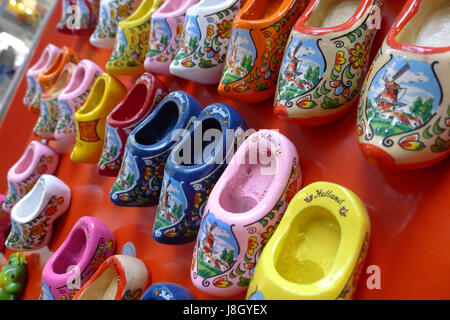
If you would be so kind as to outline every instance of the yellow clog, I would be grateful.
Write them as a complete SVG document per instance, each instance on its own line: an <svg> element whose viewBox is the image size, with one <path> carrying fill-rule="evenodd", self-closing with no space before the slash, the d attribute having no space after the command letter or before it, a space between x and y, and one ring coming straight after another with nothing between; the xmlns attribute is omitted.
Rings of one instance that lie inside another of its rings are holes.
<svg viewBox="0 0 450 320"><path fill-rule="evenodd" d="M361 273L370 235L370 221L365 207L360 199L351 191L341 186L326 182L316 182L302 189L291 201L279 226L266 246L256 266L247 294L246 298L250 300L273 299L290 299L294 300L313 299L351 299Z"/></svg>
<svg viewBox="0 0 450 320"><path fill-rule="evenodd" d="M143 0L135 12L130 16L119 23L113 51L106 65L107 72L116 74L135 75L139 75L145 72L144 63L148 47L148 41L150 30L150 21L152 15L164 0Z"/></svg>
<svg viewBox="0 0 450 320"><path fill-rule="evenodd" d="M70 159L75 162L88 163L97 163L101 155L103 145L106 119L108 115L125 96L127 91L124 85L119 80L106 73L102 73L96 80L86 101L82 107L76 112L74 116L76 132L76 139L74 148L71 154Z"/></svg>

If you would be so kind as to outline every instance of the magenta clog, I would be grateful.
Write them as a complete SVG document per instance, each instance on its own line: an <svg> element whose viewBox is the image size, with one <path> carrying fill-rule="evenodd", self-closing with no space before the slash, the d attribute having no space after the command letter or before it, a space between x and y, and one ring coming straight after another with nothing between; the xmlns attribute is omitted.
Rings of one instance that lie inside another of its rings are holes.
<svg viewBox="0 0 450 320"><path fill-rule="evenodd" d="M3 204L3 210L10 212L14 205L32 189L34 185L41 175L46 174L52 174L56 171L59 161L59 156L57 152L51 148L37 141L32 141L22 156L9 170L7 175L8 185L8 192L4 203Z"/></svg>
<svg viewBox="0 0 450 320"><path fill-rule="evenodd" d="M144 64L146 70L165 75L170 75L169 66L176 54L180 45L183 26L187 9L196 4L199 0L166 0L158 10L152 15L150 25L149 45Z"/></svg>
<svg viewBox="0 0 450 320"><path fill-rule="evenodd" d="M262 250L278 225L290 201L299 189L301 185L301 174L297 150L290 140L276 131L270 130L261 130L249 136L239 148L213 189L206 204L195 247L191 269L191 277L195 286L203 291L216 296L230 296L245 291L251 279L252 270L256 263Z"/></svg>
<svg viewBox="0 0 450 320"><path fill-rule="evenodd" d="M0 194L0 253L3 251L6 238L6 234L8 233L10 226L10 214L2 209L1 207L3 204L6 198L6 196L2 194Z"/></svg>
<svg viewBox="0 0 450 320"><path fill-rule="evenodd" d="M108 116L105 131L105 141L101 157L98 164L98 174L117 177L121 165L126 142L129 134L135 127L147 117L168 93L166 86L156 77L149 73L144 73L130 90L125 98Z"/></svg>
<svg viewBox="0 0 450 320"><path fill-rule="evenodd" d="M43 269L41 299L44 300L71 300L82 286L87 282L105 260L113 255L115 247L115 237L108 227L101 221L93 217L86 216L79 219L75 224L67 238L55 253L50 258Z"/></svg>
<svg viewBox="0 0 450 320"><path fill-rule="evenodd" d="M54 135L56 140L70 142L75 141L75 131L74 114L85 102L96 79L104 71L98 65L91 61L84 58L77 66L68 84L60 94L57 101L58 109L58 122L57 122Z"/></svg>

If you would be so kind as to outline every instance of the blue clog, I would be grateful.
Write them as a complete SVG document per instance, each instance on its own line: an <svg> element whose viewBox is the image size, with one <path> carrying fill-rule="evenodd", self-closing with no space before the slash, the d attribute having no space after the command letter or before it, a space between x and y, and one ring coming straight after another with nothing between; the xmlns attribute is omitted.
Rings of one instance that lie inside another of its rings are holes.
<svg viewBox="0 0 450 320"><path fill-rule="evenodd" d="M199 103L193 98L184 92L180 91L175 91L166 96L149 116L131 132L127 140L123 161L119 173L110 193L110 198L113 203L120 206L150 206L158 203L159 196L166 160L175 144L179 141L172 136L184 129L198 116L202 109Z"/></svg>
<svg viewBox="0 0 450 320"><path fill-rule="evenodd" d="M141 300L195 300L195 297L191 291L184 287L180 285L173 283L167 283L161 282L163 283L156 283L150 286L144 293L141 298Z"/></svg>
<svg viewBox="0 0 450 320"><path fill-rule="evenodd" d="M194 241L200 224L204 206L213 187L226 167L227 161L233 153L237 135L241 134L242 139L247 126L237 111L224 104L217 103L206 107L180 142L174 147L167 160L158 208L153 229L153 237L156 241L167 244L179 244Z"/></svg>

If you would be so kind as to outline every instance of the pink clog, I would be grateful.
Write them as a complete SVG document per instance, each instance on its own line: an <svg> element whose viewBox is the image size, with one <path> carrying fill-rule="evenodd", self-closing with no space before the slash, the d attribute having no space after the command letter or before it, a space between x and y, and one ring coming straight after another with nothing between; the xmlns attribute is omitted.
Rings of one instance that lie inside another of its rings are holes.
<svg viewBox="0 0 450 320"><path fill-rule="evenodd" d="M205 292L219 296L230 296L246 290L251 278L252 270L256 263L263 248L270 238L282 217L291 199L301 187L301 174L297 150L290 140L276 131L270 130L262 130L251 135L239 148L212 191L205 207L193 256L191 271L191 277L195 286Z"/></svg>
<svg viewBox="0 0 450 320"><path fill-rule="evenodd" d="M6 234L8 233L10 226L11 219L10 218L10 214L7 212L2 210L1 206L2 206L7 196L0 194L0 253L3 251L6 238Z"/></svg>
<svg viewBox="0 0 450 320"><path fill-rule="evenodd" d="M86 216L79 219L75 224L65 241L51 257L43 268L41 300L71 300L82 286L87 282L105 260L113 255L115 247L115 237L108 227L101 221L93 217Z"/></svg>
<svg viewBox="0 0 450 320"><path fill-rule="evenodd" d="M34 185L41 175L46 174L52 174L56 171L59 161L59 154L51 148L37 141L32 141L22 156L9 170L7 175L8 185L8 191L6 199L3 205L3 210L10 212L13 206L32 189Z"/></svg>
<svg viewBox="0 0 450 320"><path fill-rule="evenodd" d="M27 85L27 89L23 101L24 105L29 107L33 113L38 113L39 105L35 108L32 108L32 100L36 101L34 96L38 93L36 86L37 77L48 68L49 68L60 51L59 48L52 44L48 44L45 48L42 54L37 62L32 66L28 70L26 74ZM32 110L36 109L36 111Z"/></svg>
<svg viewBox="0 0 450 320"><path fill-rule="evenodd" d="M199 0L166 0L158 10L152 15L151 20L150 28L149 45L144 64L146 70L165 75L170 75L169 66L177 52L180 45L183 26L187 9L196 4Z"/></svg>
<svg viewBox="0 0 450 320"><path fill-rule="evenodd" d="M156 77L149 73L144 73L136 82L134 86L130 89L125 98L108 116L105 131L105 140L103 150L98 165L98 174L117 177L121 165L126 142L130 132L152 112L159 103L168 93L166 86Z"/></svg>
<svg viewBox="0 0 450 320"><path fill-rule="evenodd" d="M54 135L56 140L70 142L75 141L75 131L74 114L83 104L87 98L94 83L97 77L104 72L99 66L90 60L84 59L77 66L68 84L60 94L57 101L58 109L58 120Z"/></svg>

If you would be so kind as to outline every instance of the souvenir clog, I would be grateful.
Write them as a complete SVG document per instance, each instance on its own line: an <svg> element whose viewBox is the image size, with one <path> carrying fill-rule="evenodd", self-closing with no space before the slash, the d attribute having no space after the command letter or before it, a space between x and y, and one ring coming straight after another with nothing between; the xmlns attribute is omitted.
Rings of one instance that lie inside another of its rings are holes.
<svg viewBox="0 0 450 320"><path fill-rule="evenodd" d="M3 252L5 240L6 240L6 236L9 232L11 218L10 220L10 214L2 209L2 206L7 196L0 194L0 253Z"/></svg>
<svg viewBox="0 0 450 320"><path fill-rule="evenodd" d="M226 57L226 61L218 90L221 95L245 102L257 102L265 100L273 96L280 66L286 45L289 32L297 19L304 10L308 0L287 0L279 1L265 0L261 1L249 0L239 12L233 22L231 38Z"/></svg>
<svg viewBox="0 0 450 320"><path fill-rule="evenodd" d="M61 18L57 26L57 30L62 33L69 34L73 34L81 36L90 35L94 30L98 21L99 9L99 4L100 0L63 0L62 7L62 13Z"/></svg>
<svg viewBox="0 0 450 320"><path fill-rule="evenodd" d="M119 173L110 193L110 198L113 203L120 206L150 206L158 203L166 160L180 136L178 134L183 131L201 111L201 106L194 98L181 91L175 91L166 96L156 108L154 112L136 127L130 134L127 141L122 164Z"/></svg>
<svg viewBox="0 0 450 320"><path fill-rule="evenodd" d="M374 20L381 19L384 5L382 0L357 0L338 2L314 0L310 4L305 12L295 24L290 36L280 71L277 86L274 111L275 115L281 119L293 121L300 124L311 125L318 125L333 121L344 115L356 104L368 67L372 43L377 30ZM375 10L374 6L380 9Z"/></svg>
<svg viewBox="0 0 450 320"><path fill-rule="evenodd" d="M86 59L81 60L73 74L68 84L59 95L57 100L58 114L58 118L54 135L58 141L70 142L74 142L76 137L75 128L74 115L77 110L80 109L86 100L96 79L103 71L98 65L91 61Z"/></svg>
<svg viewBox="0 0 450 320"><path fill-rule="evenodd" d="M22 292L25 287L27 279L27 262L25 254L20 252L10 254L9 263L1 268L0 275L0 300L18 300Z"/></svg>
<svg viewBox="0 0 450 320"><path fill-rule="evenodd" d="M302 189L292 200L279 226L266 246L256 266L247 294L247 300L266 300L343 299L351 299L361 274L370 236L370 220L363 203L353 192L341 186L326 182L316 182Z"/></svg>
<svg viewBox="0 0 450 320"><path fill-rule="evenodd" d="M41 299L44 300L71 300L82 286L87 282L105 260L114 254L115 244L115 237L108 227L101 221L93 217L84 216L77 221L69 234L67 238L55 253L50 258L43 269Z"/></svg>
<svg viewBox="0 0 450 320"><path fill-rule="evenodd" d="M450 16L450 5L449 1L410 0L405 6L387 36L369 72L362 92L358 111L357 132L361 149L369 162L382 168L406 170L421 168L432 165L444 159L450 152L450 78L447 73L450 68L450 39L448 31L448 23Z"/></svg>
<svg viewBox="0 0 450 320"><path fill-rule="evenodd" d="M37 250L47 245L52 237L53 227L53 222L68 209L71 199L71 193L70 188L62 181L53 175L43 174L34 186L13 208L11 212L11 231L6 241L5 245L9 248L15 250Z"/></svg>
<svg viewBox="0 0 450 320"><path fill-rule="evenodd" d="M118 24L117 34L114 45L114 49L106 65L107 72L115 74L135 75L139 75L145 72L144 63L145 57L148 47L148 42L151 17L155 10L159 7L163 0L142 0L142 2L133 14Z"/></svg>
<svg viewBox="0 0 450 320"><path fill-rule="evenodd" d="M103 142L105 133L105 127L106 119L108 115L126 95L126 89L120 81L106 73L102 73L96 80L84 105L75 113L74 118L76 129L76 138L74 148L69 158L74 162L89 163L97 163L102 153Z"/></svg>
<svg viewBox="0 0 450 320"><path fill-rule="evenodd" d="M160 283L156 283L152 285L145 291L140 300L195 300L195 297L191 291L184 287L180 285L173 283L166 283L162 282Z"/></svg>
<svg viewBox="0 0 450 320"><path fill-rule="evenodd" d="M246 290L251 277L253 268L257 262L263 248L272 235L284 213L289 202L299 189L301 185L301 174L297 151L294 145L284 136L276 131L270 130L261 130L249 136L239 148L213 189L204 210L203 216L194 250L191 268L191 278L195 286L203 291L216 296L230 296Z"/></svg>
<svg viewBox="0 0 450 320"><path fill-rule="evenodd" d="M39 75L36 79L36 83L35 87L36 92L30 104L30 111L39 115L41 95L52 87L59 75L62 70L67 63L73 63L78 64L79 59L72 49L64 45L60 50L49 67L39 74Z"/></svg>
<svg viewBox="0 0 450 320"><path fill-rule="evenodd" d="M83 287L79 291L74 298L74 300L139 300L146 287L150 281L151 276L145 265L140 259L125 255L116 255L108 258L99 268Z"/></svg>
<svg viewBox="0 0 450 320"><path fill-rule="evenodd" d="M169 66L176 54L180 45L183 26L187 9L191 7L199 1L197 0L166 0L159 9L155 11L151 18L150 27L149 43L144 66L147 71L166 75L170 75Z"/></svg>
<svg viewBox="0 0 450 320"><path fill-rule="evenodd" d="M136 82L134 86L130 89L125 98L109 115L106 121L105 138L102 154L98 164L98 171L100 175L112 176L116 177L119 171L121 165L126 142L130 132L151 113L167 94L168 92L164 84L156 77L149 73L144 73Z"/></svg>
<svg viewBox="0 0 450 320"><path fill-rule="evenodd" d="M72 75L76 67L76 65L70 62L68 62L63 69L60 74L58 78L50 89L41 95L40 104L40 115L36 124L34 128L34 133L38 136L45 139L54 139L55 131L58 120L58 113L57 100L59 95L63 90L65 86L69 83L71 75Z"/></svg>
<svg viewBox="0 0 450 320"><path fill-rule="evenodd" d="M26 74L27 86L26 93L23 100L24 105L31 108L31 103L37 93L36 85L37 77L49 67L53 63L55 58L58 54L60 49L52 44L48 44L45 48L37 62L27 70ZM39 113L39 105L38 108L33 108L29 110L34 113Z"/></svg>
<svg viewBox="0 0 450 320"><path fill-rule="evenodd" d="M219 1L201 0L200 2L187 10L182 36L177 54L170 65L170 73L177 76L204 84L218 84L224 65L226 52L230 39L232 22L240 8L241 0L229 0Z"/></svg>
<svg viewBox="0 0 450 320"><path fill-rule="evenodd" d="M225 104L215 103L204 109L188 132L178 144L174 147L167 160L165 168L159 203L153 229L153 237L156 241L167 244L179 244L194 241L196 237L205 205L211 191L225 169L227 164L227 159L231 159L238 136L243 140L244 132L247 128L245 122L235 110Z"/></svg>
<svg viewBox="0 0 450 320"><path fill-rule="evenodd" d="M27 148L22 156L9 170L7 175L8 185L8 192L4 203L3 204L3 210L10 212L14 205L31 190L34 185L41 175L46 174L52 174L56 171L59 161L59 155L51 148L37 141L32 141Z"/></svg>
<svg viewBox="0 0 450 320"><path fill-rule="evenodd" d="M133 13L141 2L141 0L100 0L99 19L95 29L90 38L90 43L94 46L107 49L113 49L117 30L118 23L126 18Z"/></svg>

